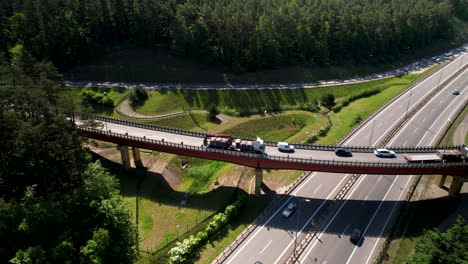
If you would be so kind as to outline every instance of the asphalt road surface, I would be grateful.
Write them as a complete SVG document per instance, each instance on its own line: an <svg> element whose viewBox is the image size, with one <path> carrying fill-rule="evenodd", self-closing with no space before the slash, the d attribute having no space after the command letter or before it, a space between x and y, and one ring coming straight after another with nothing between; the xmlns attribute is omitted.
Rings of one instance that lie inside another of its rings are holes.
<svg viewBox="0 0 468 264"><path fill-rule="evenodd" d="M398 210L412 180L413 176L362 175L347 195L346 199L335 203L328 221L316 225L318 236L309 246L301 257L301 263L360 263L371 263L383 240ZM258 260L264 263L283 263L294 246L296 232L309 225L312 219L319 219L320 211L328 205L342 186L349 175L326 173L314 173L293 191L289 199L264 222L256 223L258 226L246 240L226 259L223 263L253 263ZM435 138L458 109L466 104L468 96L467 82L468 81L466 69L463 74L454 79L408 122L390 143L390 145L425 146L434 144ZM409 92L400 97L378 114L344 143L347 145L377 145L389 130L428 93L446 80L460 68L468 63L468 55L456 59L444 68L417 85ZM291 200L298 204L298 210L289 218L284 218L280 213ZM350 234L357 227L364 233L364 237L356 247L349 239ZM457 96L451 93L457 88L462 93Z"/></svg>

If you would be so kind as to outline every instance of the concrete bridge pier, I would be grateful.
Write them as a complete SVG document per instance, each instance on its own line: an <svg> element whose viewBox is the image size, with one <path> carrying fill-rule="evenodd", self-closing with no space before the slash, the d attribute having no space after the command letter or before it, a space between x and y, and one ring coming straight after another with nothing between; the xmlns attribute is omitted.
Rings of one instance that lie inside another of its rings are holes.
<svg viewBox="0 0 468 264"><path fill-rule="evenodd" d="M464 182L468 181L468 177L458 176L452 176L452 181L449 188L448 192L450 197L458 197L463 186ZM446 180L447 176L448 175L438 175L436 179L436 183L438 187L444 188L444 184Z"/></svg>
<svg viewBox="0 0 468 264"><path fill-rule="evenodd" d="M133 158L135 166L138 167L143 167L143 164L141 160L140 149L136 147L132 147Z"/></svg>
<svg viewBox="0 0 468 264"><path fill-rule="evenodd" d="M118 148L120 151L121 152L122 164L124 168L130 168L130 159L128 146L124 145L118 145Z"/></svg>
<svg viewBox="0 0 468 264"><path fill-rule="evenodd" d="M263 173L262 169L258 168L256 168L255 171L255 195L257 196L261 195L261 187L263 175Z"/></svg>
<svg viewBox="0 0 468 264"><path fill-rule="evenodd" d="M441 188L445 186L444 185L447 175L440 175L436 177L436 185Z"/></svg>
<svg viewBox="0 0 468 264"><path fill-rule="evenodd" d="M463 178L465 177L459 176L454 176L453 175L452 180L449 190L449 196L452 197L458 197L462 188L463 184L466 179Z"/></svg>

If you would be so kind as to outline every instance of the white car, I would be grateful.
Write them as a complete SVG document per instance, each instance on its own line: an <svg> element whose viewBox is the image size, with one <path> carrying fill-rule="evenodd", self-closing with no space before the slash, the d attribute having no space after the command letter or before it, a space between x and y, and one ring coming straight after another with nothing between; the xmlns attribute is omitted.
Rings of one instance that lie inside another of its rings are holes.
<svg viewBox="0 0 468 264"><path fill-rule="evenodd" d="M279 151L290 152L294 152L294 146L289 144L290 143L284 142L278 142L278 149Z"/></svg>
<svg viewBox="0 0 468 264"><path fill-rule="evenodd" d="M379 157L394 157L396 156L395 152L390 150L384 149L376 149L375 151L374 149L374 154Z"/></svg>
<svg viewBox="0 0 468 264"><path fill-rule="evenodd" d="M287 218L288 218L294 213L297 208L297 205L295 203L291 202L292 203L289 203L287 207L283 210L282 215Z"/></svg>

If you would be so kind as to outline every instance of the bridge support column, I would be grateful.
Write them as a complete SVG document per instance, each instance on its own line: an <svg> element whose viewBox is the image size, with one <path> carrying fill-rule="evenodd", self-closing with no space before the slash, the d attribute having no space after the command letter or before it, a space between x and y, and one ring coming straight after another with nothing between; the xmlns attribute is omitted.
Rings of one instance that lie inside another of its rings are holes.
<svg viewBox="0 0 468 264"><path fill-rule="evenodd" d="M143 165L141 160L140 149L136 147L132 147L133 159L136 167L142 167Z"/></svg>
<svg viewBox="0 0 468 264"><path fill-rule="evenodd" d="M452 180L449 190L449 196L452 197L458 197L462 188L464 182L464 178L461 176L454 176L453 175Z"/></svg>
<svg viewBox="0 0 468 264"><path fill-rule="evenodd" d="M262 169L258 168L256 168L255 171L255 195L257 196L261 195L261 188L263 173Z"/></svg>
<svg viewBox="0 0 468 264"><path fill-rule="evenodd" d="M123 167L125 168L129 168L130 166L130 159L128 146L124 145L119 145L118 147L121 153L122 163Z"/></svg>
<svg viewBox="0 0 468 264"><path fill-rule="evenodd" d="M444 188L444 184L447 176L445 175L439 175L438 177L437 175L435 182L437 186L442 188L443 186Z"/></svg>

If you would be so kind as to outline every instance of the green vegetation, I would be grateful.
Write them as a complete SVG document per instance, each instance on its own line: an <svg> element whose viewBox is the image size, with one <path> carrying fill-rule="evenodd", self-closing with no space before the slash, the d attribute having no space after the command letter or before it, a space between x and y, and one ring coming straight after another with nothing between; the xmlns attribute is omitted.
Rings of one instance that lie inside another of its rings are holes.
<svg viewBox="0 0 468 264"><path fill-rule="evenodd" d="M215 102L217 102L217 107L221 113L237 116L246 116L254 114L263 114L266 109L268 113L289 110L299 110L318 111L317 103L324 95L331 94L336 98L337 104L351 96L362 96L363 91L373 90L377 90L381 91L398 84L408 84L416 79L419 75L411 74L398 77L394 77L362 83L305 89L274 89L252 90L196 90L174 89L161 91L151 91L149 99L139 108L136 111L142 114L149 115L156 115L180 111L184 108L195 109L206 109Z"/></svg>
<svg viewBox="0 0 468 264"><path fill-rule="evenodd" d="M226 207L225 211L220 213L216 214L212 219L207 225L204 231L200 231L194 237L193 235L185 239L181 242L177 242L176 246L169 250L169 263L174 264L182 263L186 263L194 252L196 250L208 240L210 236L212 236L226 226L230 220L238 214L239 210L241 210L247 198L248 197L242 196L240 198L230 205Z"/></svg>
<svg viewBox="0 0 468 264"><path fill-rule="evenodd" d="M185 189L190 193L201 193L206 192L213 182L219 169L226 165L226 163L217 161L208 161L200 165L196 166L192 166L187 172L184 179L183 186L189 186Z"/></svg>
<svg viewBox="0 0 468 264"><path fill-rule="evenodd" d="M0 237L5 238L0 240L0 263L133 263L137 257L136 250L138 234L131 220L131 214L124 200L118 193L119 182L97 162L93 163L82 145L82 141L72 128L66 117L79 108L75 103L60 81L61 77L50 62L37 62L20 44L11 49L9 60L0 54L0 158Z"/></svg>
<svg viewBox="0 0 468 264"><path fill-rule="evenodd" d="M453 137L456 130L460 125L463 120L464 120L468 113L468 106L465 106L463 110L452 123L442 139L440 140L438 145L442 145L442 146L446 145L453 146L454 144ZM464 144L468 144L468 134L466 134L465 137Z"/></svg>
<svg viewBox="0 0 468 264"><path fill-rule="evenodd" d="M223 131L223 133L252 138L260 137L263 139L279 141L283 141L296 135L303 130L306 126L310 127L318 122L322 123L323 119L320 115L303 112L296 113L289 113L259 118L251 119Z"/></svg>
<svg viewBox="0 0 468 264"><path fill-rule="evenodd" d="M155 0L136 3L129 0L108 0L87 2L77 5L73 2L54 0L48 1L48 8L42 8L42 2L26 0L20 5L14 0L4 0L5 4L0 7L0 26L5 29L0 34L0 46L2 50L21 42L33 55L50 60L62 69L68 68L96 55L111 50L124 42L152 48L162 46L174 54L212 64L223 64L238 73L265 68L272 68L285 63L300 63L317 65L391 61L436 41L453 39L452 12L454 8L451 0L397 0L389 2L385 0L366 1L362 0L318 1L269 0L225 1L197 1ZM458 13L463 13L465 7L457 1L454 9ZM122 69L121 73L126 74L128 69Z"/></svg>
<svg viewBox="0 0 468 264"><path fill-rule="evenodd" d="M415 246L415 253L408 257L405 262L408 264L419 264L442 263L465 263L468 259L466 251L468 247L468 225L465 219L459 216L455 225L444 233L442 233L438 230L430 231L426 231L422 237L418 241Z"/></svg>
<svg viewBox="0 0 468 264"><path fill-rule="evenodd" d="M335 144L352 129L376 110L386 103L412 84L418 77L421 78L437 68L438 67L433 67L419 76L415 75L408 75L401 77L409 82L406 84L401 84L395 83L378 93L364 98L359 99L347 104L347 107L343 108L338 112L330 112L329 115L332 122L333 126L329 133L324 137L318 139L317 143L324 144ZM364 88L363 91L367 91ZM351 97L347 97L346 99Z"/></svg>
<svg viewBox="0 0 468 264"><path fill-rule="evenodd" d="M217 125L217 124L212 121L210 121L208 116L206 113L198 112L194 112L192 111L187 114L157 120L148 122L149 123L162 126L171 127L190 130L195 131L200 131L205 132L211 129Z"/></svg>

